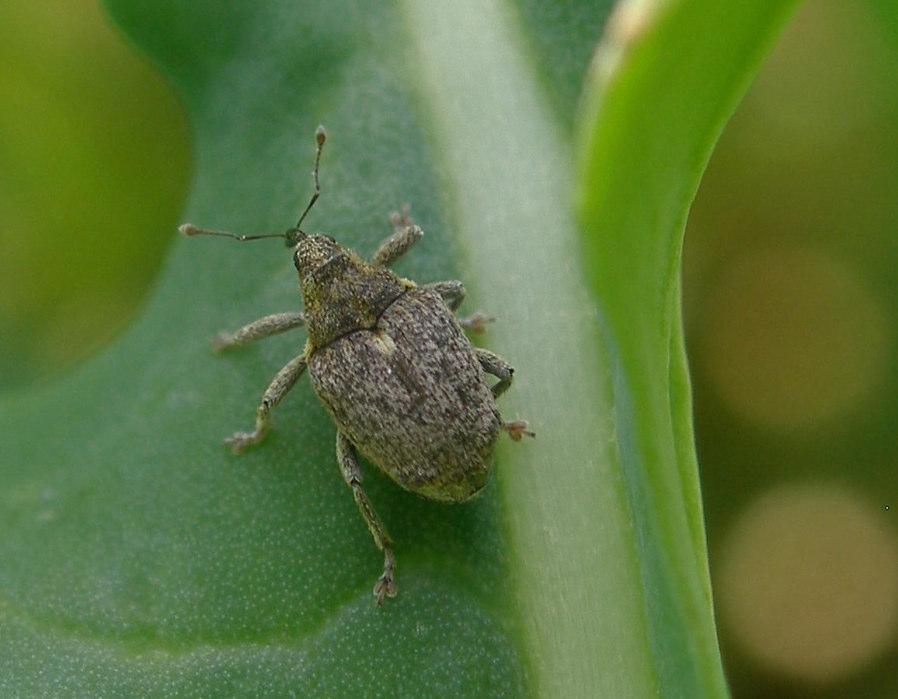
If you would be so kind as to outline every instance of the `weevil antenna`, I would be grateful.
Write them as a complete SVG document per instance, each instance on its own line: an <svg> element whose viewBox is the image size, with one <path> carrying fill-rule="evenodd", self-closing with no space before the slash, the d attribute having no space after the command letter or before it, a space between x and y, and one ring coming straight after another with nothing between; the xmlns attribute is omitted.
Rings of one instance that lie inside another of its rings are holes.
<svg viewBox="0 0 898 699"><path fill-rule="evenodd" d="M326 139L326 132L323 126L319 125L315 132L316 146L316 154L313 174L315 190L307 206L296 224L295 229L299 231L302 223L309 212L317 200L320 194L319 169L321 153Z"/></svg>
<svg viewBox="0 0 898 699"><path fill-rule="evenodd" d="M295 227L282 234L248 235L242 235L208 229L202 229L189 223L182 224L178 230L185 236L207 235L231 238L240 241L246 241L270 238L283 238L289 246L295 245L299 239L305 237L305 233L301 230L300 226L320 195L319 171L321 154L326 138L326 132L323 126L319 125L315 132L316 146L316 154L313 174L315 190L308 204Z"/></svg>
<svg viewBox="0 0 898 699"><path fill-rule="evenodd" d="M286 234L245 235L239 235L221 231L199 228L190 223L186 223L179 226L179 230L184 236L208 235L214 236L227 237L240 241L246 241L270 238L274 238L289 239Z"/></svg>

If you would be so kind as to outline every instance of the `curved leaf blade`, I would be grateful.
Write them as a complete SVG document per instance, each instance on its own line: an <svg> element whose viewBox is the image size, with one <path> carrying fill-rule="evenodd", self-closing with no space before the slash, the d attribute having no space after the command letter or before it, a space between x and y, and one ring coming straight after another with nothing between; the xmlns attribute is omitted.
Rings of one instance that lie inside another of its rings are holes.
<svg viewBox="0 0 898 699"><path fill-rule="evenodd" d="M776 34L796 4L791 0L729 4L702 0L624 0L610 21L588 80L581 131L581 163L578 200L590 286L601 304L615 380L615 410L619 427L619 456L634 512L650 630L661 686L677 696L714 696L726 694L716 639L691 418L691 397L680 313L680 259L685 218L715 141Z"/></svg>

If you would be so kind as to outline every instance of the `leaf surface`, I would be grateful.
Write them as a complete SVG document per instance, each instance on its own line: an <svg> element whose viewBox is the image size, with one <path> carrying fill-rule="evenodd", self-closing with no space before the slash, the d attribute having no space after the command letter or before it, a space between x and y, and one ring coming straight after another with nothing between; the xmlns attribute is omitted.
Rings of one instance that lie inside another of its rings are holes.
<svg viewBox="0 0 898 699"><path fill-rule="evenodd" d="M0 572L0 688L22 694L392 696L622 696L724 694L714 634L679 321L677 243L689 201L713 140L789 3L755 3L737 20L699 0L659 4L641 29L638 51L623 50L619 83L592 77L603 108L584 112L582 171L574 167L575 101L608 7L588 3L406 2L262 3L107 0L112 16L176 86L194 125L196 175L185 218L200 225L244 233L280 232L293 222L309 194L313 128L326 123L330 137L322 162L322 196L308 223L368 255L389 231L386 214L407 200L426 236L398 265L398 272L422 282L461 277L470 289L466 305L499 317L483 341L516 365L515 385L499 402L506 418L529 418L538 439L500 446L493 480L482 498L451 508L405 494L369 465L365 487L398 545L400 597L376 609L370 592L381 562L335 465L334 428L303 379L275 413L275 430L263 446L237 459L221 448L220 438L250 426L258 396L276 370L303 348L300 331L216 358L207 338L267 313L296 309L300 303L291 258L276 242L242 245L218 239L181 240L175 245L143 317L123 339L65 381L2 399L2 560ZM699 90L701 70L717 76L698 97L712 115L705 120L672 113L679 130L637 116L639 99L651 100L660 87L651 67L692 44L701 60L683 61L682 90ZM685 156L669 163L657 148L641 152L631 140L639 128L650 145L675 135ZM718 67L696 26L737 46ZM579 181L587 257L570 202ZM619 201L610 182L623 171L628 185ZM649 220L629 220L628 211L648 202Z"/></svg>

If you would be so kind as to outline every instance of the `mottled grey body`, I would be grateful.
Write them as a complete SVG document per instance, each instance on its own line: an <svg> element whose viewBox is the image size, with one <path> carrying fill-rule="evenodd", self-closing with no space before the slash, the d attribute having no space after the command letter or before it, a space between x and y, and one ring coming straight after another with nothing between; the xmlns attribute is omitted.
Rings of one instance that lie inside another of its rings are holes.
<svg viewBox="0 0 898 699"><path fill-rule="evenodd" d="M368 263L327 235L307 235L300 225L319 195L318 166L326 134L321 126L316 132L315 192L296 226L283 235L293 249L305 311L271 314L230 333L220 333L212 343L217 352L305 325L309 333L305 351L286 364L269 384L257 409L255 430L236 433L225 441L237 453L261 441L270 428L272 411L308 367L314 389L338 426L336 450L340 471L384 559L384 570L373 590L378 603L397 592L394 579L396 561L391 539L364 491L357 449L402 487L428 498L446 502L464 502L482 489L488 480L493 449L501 429L517 440L529 433L526 421L502 422L494 399L510 386L514 370L508 363L488 350L474 348L460 327L480 331L489 318L480 312L464 320L453 315L466 294L461 281L445 281L419 287L386 268L422 237L421 229L410 220L407 207L390 217L395 232L383 242ZM182 225L184 235L217 235L246 240L272 236L243 236ZM487 372L500 379L492 387L485 381Z"/></svg>
<svg viewBox="0 0 898 699"><path fill-rule="evenodd" d="M487 482L493 449L502 423L478 357L441 296L425 287L410 289L388 306L373 328L353 331L314 351L307 359L312 385L342 431L365 456L406 489L435 500L462 502L478 492Z"/></svg>

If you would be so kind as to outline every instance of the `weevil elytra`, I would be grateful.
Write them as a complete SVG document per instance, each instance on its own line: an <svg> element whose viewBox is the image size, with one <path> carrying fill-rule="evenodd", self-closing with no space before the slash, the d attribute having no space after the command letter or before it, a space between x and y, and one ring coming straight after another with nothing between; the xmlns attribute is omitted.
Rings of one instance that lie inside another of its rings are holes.
<svg viewBox="0 0 898 699"><path fill-rule="evenodd" d="M314 193L295 226L280 235L239 235L183 224L179 230L186 235L216 235L242 240L279 237L292 249L303 299L304 311L272 314L214 339L214 350L221 351L305 325L308 336L304 351L280 369L264 393L252 432L239 432L224 441L237 453L261 441L271 426L271 412L307 368L313 388L337 425L336 460L361 514L384 557L383 572L373 590L378 604L396 595L396 559L392 541L364 491L357 450L406 490L433 500L458 503L472 498L485 486L490 471L493 448L502 429L516 441L531 433L525 420L502 421L494 400L512 384L513 367L491 351L474 347L461 329L481 330L488 318L480 312L462 320L454 316L466 293L459 280L417 285L387 269L421 237L423 231L410 219L408 207L390 217L394 232L380 244L369 263L325 234L308 234L300 227L320 195L319 166L327 132L320 126L315 135ZM499 380L490 387L484 374L492 374Z"/></svg>

